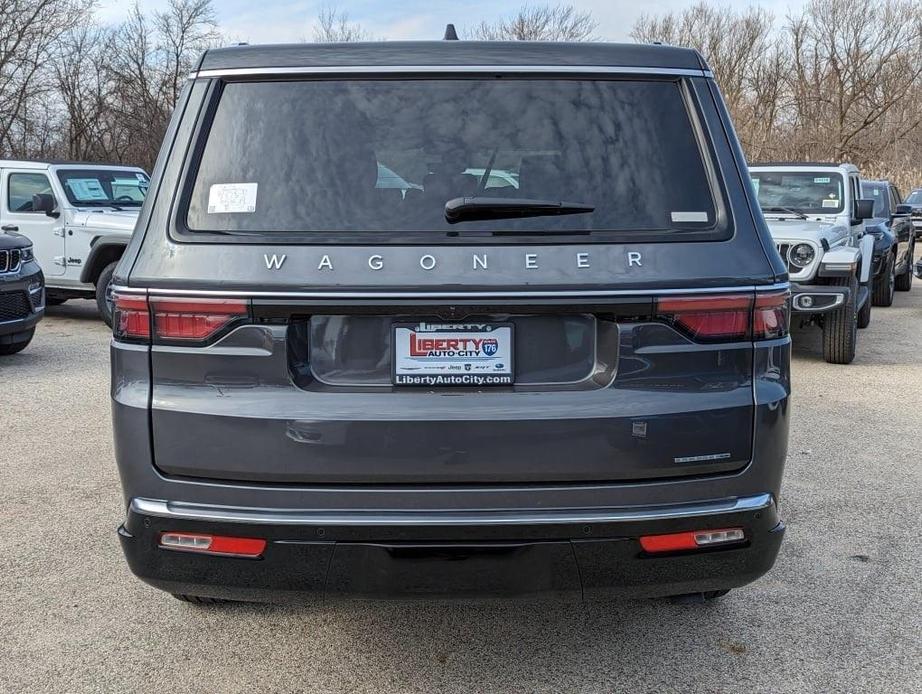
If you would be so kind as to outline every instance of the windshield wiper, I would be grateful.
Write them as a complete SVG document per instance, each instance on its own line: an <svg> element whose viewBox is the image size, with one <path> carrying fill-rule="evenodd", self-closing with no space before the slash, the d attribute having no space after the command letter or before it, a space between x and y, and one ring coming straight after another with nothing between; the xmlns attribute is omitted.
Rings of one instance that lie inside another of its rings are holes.
<svg viewBox="0 0 922 694"><path fill-rule="evenodd" d="M549 200L484 197L461 197L448 200L444 209L446 221L451 224L466 221L564 215L590 213L594 211L594 206L581 203Z"/></svg>
<svg viewBox="0 0 922 694"><path fill-rule="evenodd" d="M808 219L808 216L802 212L799 211L792 208L780 206L772 206L770 207L761 207L760 209L764 212L783 212L794 215L801 219Z"/></svg>

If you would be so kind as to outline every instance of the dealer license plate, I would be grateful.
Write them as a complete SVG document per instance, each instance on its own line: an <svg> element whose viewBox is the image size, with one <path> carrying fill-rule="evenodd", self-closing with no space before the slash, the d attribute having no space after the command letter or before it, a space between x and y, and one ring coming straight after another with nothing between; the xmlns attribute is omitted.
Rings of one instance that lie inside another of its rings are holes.
<svg viewBox="0 0 922 694"><path fill-rule="evenodd" d="M446 386L469 386L508 385L513 383L513 325L508 323L437 323L395 323L393 330L393 381L397 385Z"/></svg>

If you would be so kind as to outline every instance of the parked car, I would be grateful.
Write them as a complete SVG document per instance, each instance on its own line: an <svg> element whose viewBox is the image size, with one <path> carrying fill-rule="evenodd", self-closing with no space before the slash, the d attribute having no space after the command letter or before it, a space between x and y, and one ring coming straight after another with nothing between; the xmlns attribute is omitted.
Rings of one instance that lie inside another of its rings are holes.
<svg viewBox="0 0 922 694"><path fill-rule="evenodd" d="M777 503L787 445L789 392L788 277L745 177L746 165L709 67L693 50L651 45L451 42L236 47L207 51L176 107L145 215L116 273L112 384L115 449L127 508L119 536L131 570L147 583L189 601L296 599L304 594L450 596L550 594L714 597L755 580L772 566L784 534ZM381 163L421 188L376 188ZM500 161L518 185L478 191Z"/></svg>
<svg viewBox="0 0 922 694"><path fill-rule="evenodd" d="M874 306L891 306L895 290L910 291L912 287L915 236L910 216L911 207L902 204L900 194L896 186L887 181L875 181L861 180L862 197L874 200L873 217L866 222L866 231L874 236L874 248L872 278L872 298Z"/></svg>
<svg viewBox="0 0 922 694"><path fill-rule="evenodd" d="M112 274L130 239L149 185L149 176L141 168L98 164L0 160L0 222L4 228L19 231L32 241L36 257L46 276L48 305L58 305L72 298L95 299L103 319L111 326L111 296L109 290Z"/></svg>
<svg viewBox="0 0 922 694"><path fill-rule="evenodd" d="M33 246L26 237L3 228L0 232L0 356L16 353L28 346L34 335L36 325L44 316L44 279L40 268L34 257Z"/></svg>
<svg viewBox="0 0 922 694"><path fill-rule="evenodd" d="M872 305L870 290L874 237L865 234L864 221L873 217L873 201L861 198L858 169L854 165L795 162L755 164L750 167L751 180L778 251L787 266L792 284L792 312L801 325L815 325L823 330L823 356L828 363L849 364L856 355L857 329L866 327L870 323Z"/></svg>

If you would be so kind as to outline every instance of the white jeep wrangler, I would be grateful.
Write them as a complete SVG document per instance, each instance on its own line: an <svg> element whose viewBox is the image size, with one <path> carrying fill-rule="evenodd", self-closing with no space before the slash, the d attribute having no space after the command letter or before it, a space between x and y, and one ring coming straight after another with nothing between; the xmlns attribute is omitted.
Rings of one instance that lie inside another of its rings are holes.
<svg viewBox="0 0 922 694"><path fill-rule="evenodd" d="M791 283L792 314L800 318L802 324L815 324L822 328L824 358L828 363L847 364L854 360L858 328L865 328L870 322L871 302L870 286L874 238L865 233L864 220L873 217L873 201L861 199L858 168L850 164L772 163L750 166L751 179L762 211L782 259L787 266Z"/></svg>
<svg viewBox="0 0 922 694"><path fill-rule="evenodd" d="M0 160L0 226L5 231L17 231L32 240L35 256L45 275L47 305L54 305L78 297L95 299L103 319L111 326L111 312L109 287L112 274L131 236L149 185L147 172L135 167L93 164Z"/></svg>

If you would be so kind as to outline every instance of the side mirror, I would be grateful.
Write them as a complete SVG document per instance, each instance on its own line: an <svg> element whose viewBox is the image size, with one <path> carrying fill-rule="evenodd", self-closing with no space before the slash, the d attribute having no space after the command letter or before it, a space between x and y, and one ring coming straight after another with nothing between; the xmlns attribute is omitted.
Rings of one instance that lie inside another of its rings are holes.
<svg viewBox="0 0 922 694"><path fill-rule="evenodd" d="M874 201L870 199L860 199L855 202L855 211L854 218L860 221L873 218Z"/></svg>
<svg viewBox="0 0 922 694"><path fill-rule="evenodd" d="M43 212L50 217L57 217L61 214L57 210L57 204L53 195L48 193L37 193L32 196L32 211L37 212Z"/></svg>
<svg viewBox="0 0 922 694"><path fill-rule="evenodd" d="M922 260L917 261L914 267L914 273L916 277L922 280Z"/></svg>
<svg viewBox="0 0 922 694"><path fill-rule="evenodd" d="M911 215L912 211L912 205L900 204L895 207L895 216L906 216Z"/></svg>

